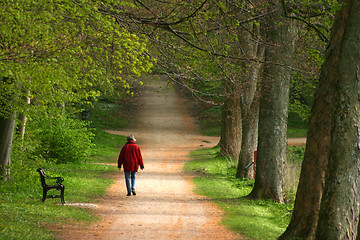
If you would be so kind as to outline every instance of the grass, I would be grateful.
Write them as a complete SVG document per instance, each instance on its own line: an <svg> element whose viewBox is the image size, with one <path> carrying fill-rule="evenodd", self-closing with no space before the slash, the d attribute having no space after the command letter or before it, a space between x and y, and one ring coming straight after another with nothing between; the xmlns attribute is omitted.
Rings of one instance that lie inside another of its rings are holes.
<svg viewBox="0 0 360 240"><path fill-rule="evenodd" d="M103 130L96 129L95 132L96 140L96 144L95 155L91 156L89 160L91 162L95 162L112 163L116 160L119 153L120 149L126 142L126 138L127 137L110 134L106 132Z"/></svg>
<svg viewBox="0 0 360 240"><path fill-rule="evenodd" d="M68 203L97 203L105 193L106 189L113 183L110 179L104 177L105 173L117 171L116 167L102 164L92 164L100 162L110 162L114 163L119 152L119 147L126 142L124 137L109 134L98 128L101 126L105 129L117 129L126 125L126 123L119 113L120 108L113 103L98 102L91 112L95 137L94 141L96 145L93 155L86 162L62 164L44 163L32 167L33 169L28 169L28 174L23 177L15 176L7 182L0 182L0 240L19 240L43 240L54 239L54 235L50 230L52 226L71 223L82 224L86 224L98 220L91 209L81 208L71 206L61 205L59 198L51 199L41 202L42 192L38 173L35 171L37 167L42 167L49 176L60 176L64 177L65 193L65 201ZM56 194L56 190L49 190Z"/></svg>
<svg viewBox="0 0 360 240"><path fill-rule="evenodd" d="M224 158L217 157L219 148L212 148L210 149L204 149L192 152L192 156L193 160L185 164L184 169L187 171L196 172L198 176L193 179L196 187L196 193L210 197L225 213L222 223L232 230L250 239L259 239L263 240L270 239L275 239L281 235L285 230L290 219L293 206L292 202L285 204L279 204L272 201L264 200L250 200L246 198L252 189L254 182L253 180L239 179L234 178L236 169Z"/></svg>
<svg viewBox="0 0 360 240"><path fill-rule="evenodd" d="M297 115L293 113L289 113L288 122L288 127L287 132L288 138L298 138L305 137L307 136L308 122L307 120L300 119Z"/></svg>
<svg viewBox="0 0 360 240"><path fill-rule="evenodd" d="M18 183L14 183L10 180L0 187L0 239L53 239L53 235L47 227L52 225L71 222L89 222L98 220L91 211L92 210L60 205L60 199L48 199L43 203L41 202L42 190L39 180L38 172L34 175L29 177L26 181ZM43 166L47 174L51 176L64 176L65 194L65 199L67 203L82 202L97 202L104 193L106 188L113 182L103 177L104 173L110 171L116 171L113 167L104 165L85 163L79 163L77 164L59 164L61 165L49 164ZM56 190L51 190L55 194Z"/></svg>
<svg viewBox="0 0 360 240"><path fill-rule="evenodd" d="M126 126L127 124L125 117L123 113L127 111L124 110L125 106L120 104L116 101L111 99L103 99L94 103L94 107L90 111L90 116L92 123L92 127L99 129L110 129L114 130L122 128Z"/></svg>

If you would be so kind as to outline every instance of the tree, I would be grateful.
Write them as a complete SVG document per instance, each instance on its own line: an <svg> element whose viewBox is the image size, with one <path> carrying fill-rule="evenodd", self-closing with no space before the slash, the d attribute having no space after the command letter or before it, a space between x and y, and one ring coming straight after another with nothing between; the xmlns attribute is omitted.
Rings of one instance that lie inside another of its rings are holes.
<svg viewBox="0 0 360 240"><path fill-rule="evenodd" d="M15 116L13 113L13 115L7 118L0 117L0 140L2 143L0 146L0 160L1 168L0 173L2 177L8 178L10 174L10 170L9 169L11 162L11 155L13 135L15 122Z"/></svg>
<svg viewBox="0 0 360 240"><path fill-rule="evenodd" d="M342 1L343 8L337 14L332 33L331 41L327 51L326 58L322 68L313 106L308 134L308 138L292 219L287 229L280 239L290 239L294 238L313 239L358 239L359 215L359 185L359 173L358 169L360 153L358 144L359 138L358 132L359 120L359 109L358 88L359 84L358 71L360 52L358 35L360 30L358 13L360 9L359 1Z"/></svg>
<svg viewBox="0 0 360 240"><path fill-rule="evenodd" d="M255 185L248 197L253 198L268 198L281 203L284 202L284 187L283 170L286 157L287 139L287 124L289 93L291 70L287 65L291 65L295 42L297 34L297 28L293 21L284 17L284 10L281 1L274 1L269 4L268 12L274 12L266 18L265 35L266 36L265 61L263 72L259 116L259 121L258 146Z"/></svg>
<svg viewBox="0 0 360 240"><path fill-rule="evenodd" d="M241 149L238 162L236 176L238 178L246 177L250 179L254 179L254 168L245 167L253 162L254 162L254 153L257 147L258 133L258 119L261 79L261 72L264 60L265 41L264 40L264 30L262 26L264 23L264 19L260 19L254 22L244 23L241 33L244 37L238 39L245 55L249 59L257 59L257 61L245 61L243 65L241 91L241 103L242 132ZM248 16L250 19L252 16ZM261 8L259 7L261 13Z"/></svg>
<svg viewBox="0 0 360 240"><path fill-rule="evenodd" d="M6 112L8 116L6 117L0 115L0 163L1 167L0 171L0 175L6 179L8 179L10 174L11 155L13 135L14 132L15 120L16 117L14 113L12 115L10 109L12 104L13 96L12 96L14 92L9 89L8 86L11 85L11 81L7 78L2 78L0 82L0 87L2 90L1 96L8 101L0 103L0 106L3 112Z"/></svg>
<svg viewBox="0 0 360 240"><path fill-rule="evenodd" d="M241 111L240 102L240 97L239 92L234 89L231 91L227 91L227 97L226 95L222 106L221 127L221 137L219 142L220 150L220 155L226 157L230 158L232 162L237 162L239 154L241 149L242 127Z"/></svg>
<svg viewBox="0 0 360 240"><path fill-rule="evenodd" d="M11 79L12 84L1 84L2 93L7 89L13 94L10 102L7 95L0 94L0 104L12 103L9 109L0 108L0 118L9 119L14 113L21 114L51 114L49 108L56 112L60 105L63 109L69 108L76 103L85 102L98 96L100 92L114 92L115 88L129 91L130 85L122 76L127 75L137 75L149 71L152 65L151 61L146 53L145 40L143 41L137 36L118 26L112 18L99 11L99 5L104 4L112 4L112 0L93 3L82 1L30 1L8 0L0 11L1 24L0 29L1 34L0 41L0 78ZM0 150L5 142L11 142L11 138L0 142ZM10 130L5 124L1 126L4 132ZM32 105L26 103L27 97L31 99ZM1 164L8 160L0 159ZM13 134L6 134L7 137Z"/></svg>

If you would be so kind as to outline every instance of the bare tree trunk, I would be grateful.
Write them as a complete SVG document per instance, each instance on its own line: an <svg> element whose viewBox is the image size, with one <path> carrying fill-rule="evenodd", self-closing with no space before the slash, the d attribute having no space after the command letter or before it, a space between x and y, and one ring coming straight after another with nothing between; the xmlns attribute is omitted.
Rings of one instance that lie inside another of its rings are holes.
<svg viewBox="0 0 360 240"><path fill-rule="evenodd" d="M264 59L264 48L262 42L263 40L262 33L260 33L260 28L253 24L254 25L247 26L247 31L244 31L242 40L247 39L243 41L242 46L248 58L253 59L258 59L260 62L248 62L244 68L244 77L242 83L241 105L242 121L242 134L241 149L238 163L236 176L237 178L246 177L252 179L254 178L254 164L253 166L245 168L254 161L254 152L257 148L258 132L258 119L260 87L260 72L262 64L261 63ZM251 33L249 31L252 30Z"/></svg>
<svg viewBox="0 0 360 240"><path fill-rule="evenodd" d="M231 91L225 99L222 110L222 117L221 136L219 144L220 146L220 155L231 158L232 162L237 162L241 147L241 135L242 129L240 101L240 97L237 91Z"/></svg>
<svg viewBox="0 0 360 240"><path fill-rule="evenodd" d="M7 118L0 117L0 154L1 172L1 176L2 176L6 179L9 177L10 173L10 169L9 169L11 161L11 153L13 136L14 132L15 119L15 115L14 113L11 117Z"/></svg>
<svg viewBox="0 0 360 240"><path fill-rule="evenodd" d="M258 112L259 108L257 99L253 99L254 102L251 104L251 108L247 110L247 114L243 114L242 119L243 126L242 135L242 144L238 163L236 177L239 178L246 177L250 179L254 179L254 164L250 167L246 168L246 166L251 165L254 161L254 153L256 149L258 137ZM242 110L244 113L244 108Z"/></svg>
<svg viewBox="0 0 360 240"><path fill-rule="evenodd" d="M263 73L259 115L259 127L256 175L254 188L248 197L256 199L273 199L274 201L282 203L284 200L284 163L286 158L287 140L287 122L288 112L289 90L291 71L287 66L291 65L297 33L295 25L287 19L283 17L283 10L280 1L274 1L269 3L269 11L275 11L275 13L266 19L266 31L267 45L265 51L265 61Z"/></svg>
<svg viewBox="0 0 360 240"><path fill-rule="evenodd" d="M26 114L24 113L20 113L18 119L19 117L19 123L17 129L18 132L21 137L22 140L24 140L26 126L28 118ZM27 91L26 104L29 105L30 105L31 101L30 94L30 90ZM23 147L22 145L21 148Z"/></svg>

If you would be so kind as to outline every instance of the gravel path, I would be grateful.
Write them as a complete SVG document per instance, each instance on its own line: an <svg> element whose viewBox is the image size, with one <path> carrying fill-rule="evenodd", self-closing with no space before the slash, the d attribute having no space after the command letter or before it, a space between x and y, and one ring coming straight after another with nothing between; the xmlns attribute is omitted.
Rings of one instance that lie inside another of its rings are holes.
<svg viewBox="0 0 360 240"><path fill-rule="evenodd" d="M57 237L61 239L80 239L84 240L91 239L168 239L184 239L188 240L215 239L243 239L220 224L222 212L205 197L194 194L190 175L183 172L182 168L184 163L189 160L187 156L190 151L204 147L211 147L217 144L219 139L215 137L206 137L199 135L195 121L190 114L183 99L171 91L166 92L158 91L161 86L163 90L166 86L166 79L161 81L154 81L155 84L143 87L138 100L138 110L135 114L136 119L130 128L123 131L107 131L113 134L125 135L134 134L142 151L145 167L144 171L138 172L137 177L136 196L126 197L126 190L122 171L113 175L115 182L108 190L104 198L95 209L96 214L100 216L100 221L87 227L69 226L58 231Z"/></svg>

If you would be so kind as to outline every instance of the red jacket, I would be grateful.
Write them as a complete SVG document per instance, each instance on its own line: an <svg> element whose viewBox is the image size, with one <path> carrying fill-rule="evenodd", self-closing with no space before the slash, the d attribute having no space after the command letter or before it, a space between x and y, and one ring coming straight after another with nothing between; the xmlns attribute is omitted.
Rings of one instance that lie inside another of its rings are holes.
<svg viewBox="0 0 360 240"><path fill-rule="evenodd" d="M144 168L143 160L139 146L133 141L128 141L123 147L119 155L118 160L118 168L121 168L122 164L125 172L133 171L137 172L139 167Z"/></svg>

